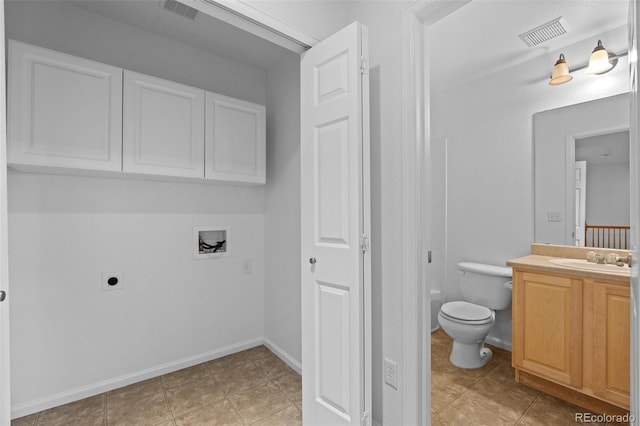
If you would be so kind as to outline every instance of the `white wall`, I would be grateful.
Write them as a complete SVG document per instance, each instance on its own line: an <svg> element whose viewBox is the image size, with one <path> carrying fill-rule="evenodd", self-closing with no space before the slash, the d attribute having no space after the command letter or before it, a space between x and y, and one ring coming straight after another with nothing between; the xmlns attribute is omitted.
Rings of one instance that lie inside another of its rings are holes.
<svg viewBox="0 0 640 426"><path fill-rule="evenodd" d="M549 58L558 57L559 52L550 52L548 57L541 57L441 92L436 81L432 81L431 132L433 138L448 138L448 272L447 295L449 300L459 299L457 263L464 260L503 265L508 259L528 254L534 238L534 223L532 117L536 112L622 93L628 90L626 60L621 60L617 68L605 75L591 78L576 76L573 82L553 88L546 83L553 62ZM510 344L510 314L506 311L489 337ZM602 39L625 32L624 27L602 35Z"/></svg>
<svg viewBox="0 0 640 426"><path fill-rule="evenodd" d="M265 188L40 175L11 171L9 178L10 276L12 287L11 319L12 389L14 417L219 355L222 352L260 343L264 334L264 228ZM8 37L261 103L266 101L266 73L98 16L63 2L6 2ZM213 260L192 260L192 227L223 224L231 227L229 242L231 256ZM102 292L101 273L114 271L124 273L124 290ZM243 259L252 260L252 274L241 274Z"/></svg>
<svg viewBox="0 0 640 426"><path fill-rule="evenodd" d="M301 332L300 243L301 239L300 216L300 79L299 75L300 59L298 55L291 53L281 60L279 64L270 69L267 74L267 173L265 225L265 278L264 305L265 315L264 322L265 338L269 344L275 345L294 359L297 364L301 366Z"/></svg>
<svg viewBox="0 0 640 426"><path fill-rule="evenodd" d="M181 184L38 175L12 172L9 179L10 275L12 286L12 395L14 407L28 409L40 399L55 401L63 393L80 392L82 387L98 387L105 381L141 379L148 370L160 369L167 364L202 361L215 355L217 350L244 344L259 344L263 335L263 217L260 197L247 192ZM193 226L226 225L230 227L229 247L232 256L209 260L193 260ZM123 273L123 289L103 292L100 275L105 272ZM252 259L253 274L241 275L241 259Z"/></svg>

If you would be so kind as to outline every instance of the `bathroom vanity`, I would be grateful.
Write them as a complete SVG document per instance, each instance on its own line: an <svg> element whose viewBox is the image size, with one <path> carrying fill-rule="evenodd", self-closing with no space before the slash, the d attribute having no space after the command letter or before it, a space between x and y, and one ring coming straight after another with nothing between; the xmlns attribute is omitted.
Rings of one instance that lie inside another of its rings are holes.
<svg viewBox="0 0 640 426"><path fill-rule="evenodd" d="M512 364L515 369L515 380L597 413L622 414L629 411L630 325L630 270L629 266L601 265L585 262L587 252L594 251L605 255L613 252L628 257L628 251L533 244L530 256L510 260L507 264L513 268L512 314L513 318L513 343Z"/></svg>

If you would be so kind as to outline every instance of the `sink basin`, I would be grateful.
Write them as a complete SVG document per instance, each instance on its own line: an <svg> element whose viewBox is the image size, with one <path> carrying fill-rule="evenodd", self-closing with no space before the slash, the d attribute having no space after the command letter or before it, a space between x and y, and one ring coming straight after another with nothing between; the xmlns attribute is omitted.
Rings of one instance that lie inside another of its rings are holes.
<svg viewBox="0 0 640 426"><path fill-rule="evenodd" d="M626 265L621 267L616 265L608 264L600 264L589 262L585 259L557 258L547 260L551 263L557 265L581 270L608 273L624 276L630 276L630 268Z"/></svg>

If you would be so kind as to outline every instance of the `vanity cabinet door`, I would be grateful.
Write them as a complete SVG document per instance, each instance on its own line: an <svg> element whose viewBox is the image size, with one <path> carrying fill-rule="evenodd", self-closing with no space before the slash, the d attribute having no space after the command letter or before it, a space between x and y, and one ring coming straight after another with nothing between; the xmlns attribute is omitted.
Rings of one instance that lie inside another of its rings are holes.
<svg viewBox="0 0 640 426"><path fill-rule="evenodd" d="M582 281L573 279L518 270L514 272L513 299L513 327L513 363L515 367L557 383L577 387L582 386Z"/></svg>
<svg viewBox="0 0 640 426"><path fill-rule="evenodd" d="M600 282L594 282L593 289L594 331L593 336L593 390L595 395L622 407L629 408L630 386L630 290L628 286L614 283Z"/></svg>
<svg viewBox="0 0 640 426"><path fill-rule="evenodd" d="M8 107L8 163L15 166L34 166L76 169L121 171L122 121L122 69L82 58L11 40L9 44Z"/></svg>
<svg viewBox="0 0 640 426"><path fill-rule="evenodd" d="M266 180L266 110L264 106L210 92L206 92L206 165L205 178L210 179L232 182L259 184L264 184Z"/></svg>
<svg viewBox="0 0 640 426"><path fill-rule="evenodd" d="M167 176L204 178L204 90L131 71L125 70L124 89L123 171L128 172Z"/></svg>

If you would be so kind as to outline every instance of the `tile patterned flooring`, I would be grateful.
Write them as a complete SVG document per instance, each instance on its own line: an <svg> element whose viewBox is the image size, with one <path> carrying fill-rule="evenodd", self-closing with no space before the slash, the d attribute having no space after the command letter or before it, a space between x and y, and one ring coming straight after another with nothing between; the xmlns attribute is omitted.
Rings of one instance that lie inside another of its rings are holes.
<svg viewBox="0 0 640 426"><path fill-rule="evenodd" d="M302 424L301 409L302 404L301 389L301 377L264 346L251 349L88 398L13 420L11 426L36 425L40 426L83 425L148 425L152 426L219 425L293 426Z"/></svg>
<svg viewBox="0 0 640 426"><path fill-rule="evenodd" d="M502 425L553 426L576 425L575 414L585 412L584 409L515 382L510 352L490 346L494 355L487 365L479 369L461 369L452 365L448 359L452 342L450 337L439 328L431 334L432 352L431 381L432 387L432 404L431 413L433 426L454 425L458 426L469 425ZM609 426L615 423L590 423L594 425Z"/></svg>
<svg viewBox="0 0 640 426"><path fill-rule="evenodd" d="M302 424L301 377L264 346L255 348L75 402L13 420L12 426L39 425L53 426L66 425L149 425L153 426L210 425L251 425L296 426ZM432 348L432 425L477 426L511 425L550 426L575 425L574 414L585 410L515 382L509 352L493 347L494 358L484 368L469 370L455 368L448 359L452 340L441 329L431 334Z"/></svg>

